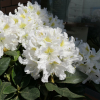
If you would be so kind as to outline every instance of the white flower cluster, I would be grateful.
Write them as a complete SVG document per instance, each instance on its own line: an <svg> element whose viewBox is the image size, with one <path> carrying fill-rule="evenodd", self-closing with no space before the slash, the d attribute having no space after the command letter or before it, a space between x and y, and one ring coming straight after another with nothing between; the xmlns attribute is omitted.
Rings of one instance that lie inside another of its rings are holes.
<svg viewBox="0 0 100 100"><path fill-rule="evenodd" d="M69 39L66 32L65 31L64 27L63 22L62 20L59 20L57 16L53 17L53 15L48 13L46 9L41 9L40 5L36 2L33 4L29 2L28 2L26 7L22 4L18 4L19 6L17 10L15 10L15 14L13 14L9 13L9 16L5 15L1 12L0 13L0 58L2 57L5 51L10 50L16 50L19 43L21 43L24 48L22 56L19 57L19 62L22 64L26 65L25 70L24 70L27 74L31 74L31 75L34 79L38 79L40 76L40 72L44 73L43 74L42 78L42 82L48 82L48 79L50 75L54 75L55 74L60 80L64 80L66 77L65 71L69 71L68 72L73 74L75 71L75 67L77 67L79 70L88 75L87 79L82 82L85 83L89 80L91 80L98 84L100 83L100 56L100 50L96 53L95 49L90 49L89 45L87 43L79 42L81 41L76 41L77 48L75 45L75 41L73 37ZM73 66L75 62L76 66L74 67Z"/></svg>
<svg viewBox="0 0 100 100"><path fill-rule="evenodd" d="M0 21L0 57L3 56L3 52L9 50L16 50L18 43L21 43L25 50L23 50L23 57L26 59L19 57L19 62L22 64L26 65L25 70L26 73L32 75L34 79L36 79L40 76L40 72L43 72L42 82L48 82L48 79L50 75L55 74L60 80L64 80L66 77L65 71L67 71L71 73L75 73L75 69L72 65L73 62L81 60L81 56L79 54L79 49L75 47L75 41L73 37L69 40L67 35L68 34L63 31L65 31L63 23L63 21L58 19L58 18L56 15L53 19L53 15L48 13L46 9L41 9L40 5L36 4L38 3L36 1L35 4L29 3L28 1L27 6L25 6L22 4L18 4L19 6L17 10L15 10L15 14L13 14L9 13L9 16L5 15L1 12Z"/></svg>
<svg viewBox="0 0 100 100"><path fill-rule="evenodd" d="M15 14L13 14L9 13L9 16L5 15L0 11L0 59L3 56L4 52L4 51L11 50L16 50L18 43L22 43L22 44L25 49L28 41L28 39L27 38L29 34L32 31L30 30L35 30L35 31L40 29L42 26L42 28L48 26L53 27L51 28L55 28L59 27L63 29L63 31L65 31L64 27L63 22L61 19L60 21L56 15L54 19L53 16L53 15L48 13L46 9L41 9L40 5L36 4L38 3L36 1L34 5L30 2L29 3L28 1L27 6L23 6L25 5L19 3L18 5L19 5L18 9L16 10L15 8Z"/></svg>
<svg viewBox="0 0 100 100"><path fill-rule="evenodd" d="M28 37L29 41L26 50L23 51L23 57L25 57L25 59L21 59L23 58L19 57L20 64L21 63L26 65L25 72L32 75L34 79L37 79L40 75L38 74L42 71L43 73L42 82L48 82L48 77L53 74L55 74L60 80L64 80L66 78L66 74L63 72L67 71L71 73L73 73L75 72L75 68L72 65L72 63L76 61L76 62L82 59L82 58L83 57L79 56L79 49L75 47L75 41L73 37L69 40L66 32L62 33L62 30L59 28L55 28L55 29L48 27L44 28L42 28L36 31L31 31L31 32Z"/></svg>
<svg viewBox="0 0 100 100"><path fill-rule="evenodd" d="M77 46L80 50L80 54L83 58L84 59L80 62L78 62L77 68L84 73L88 75L87 79L82 82L85 83L90 80L92 80L94 83L99 84L100 82L100 49L97 53L94 48L90 49L89 45L86 43L81 42L83 41L76 41L76 44Z"/></svg>
<svg viewBox="0 0 100 100"><path fill-rule="evenodd" d="M14 26L14 21L10 19L11 18L5 15L0 11L0 58L3 56L4 52L4 51L11 50L13 51L14 49L15 51L18 44L18 37L13 33L15 33L14 30L16 28L12 27Z"/></svg>

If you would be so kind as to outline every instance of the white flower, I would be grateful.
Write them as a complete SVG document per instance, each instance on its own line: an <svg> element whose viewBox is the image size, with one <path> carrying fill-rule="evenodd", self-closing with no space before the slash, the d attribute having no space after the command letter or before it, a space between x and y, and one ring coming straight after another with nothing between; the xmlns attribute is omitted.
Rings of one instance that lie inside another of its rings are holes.
<svg viewBox="0 0 100 100"><path fill-rule="evenodd" d="M98 50L97 54L94 48L90 49L89 45L86 43L81 42L77 41L75 42L79 45L76 46L78 46L80 50L80 54L83 58L83 60L79 62L78 61L77 67L78 69L87 75L88 75L87 79L86 79L82 82L85 83L90 80L92 80L94 83L99 84L100 82L100 74L99 76L100 70L100 62L99 64L100 55L99 57L100 53Z"/></svg>
<svg viewBox="0 0 100 100"><path fill-rule="evenodd" d="M75 41L73 37L69 40L68 37L67 33L60 33L63 31L59 28L54 29L52 28L46 27L42 27L38 29L40 30L31 31L31 33L29 33L29 38L26 38L30 40L27 42L27 46L23 52L23 57L25 57L25 59L23 61L20 57L19 60L19 62L26 65L25 71L27 74L31 74L34 79L37 79L40 75L38 74L42 71L43 72L42 81L43 82L48 82L48 79L51 74L55 74L60 80L64 80L66 78L66 74L63 72L67 71L73 74L75 72L75 68L72 65L73 62L77 62L77 61L81 60L81 56L79 56L79 49L75 47Z"/></svg>
<svg viewBox="0 0 100 100"><path fill-rule="evenodd" d="M3 57L3 52L7 50L11 50L12 51L18 49L16 48L18 44L18 42L17 37L14 35L5 35L4 33L0 33L0 59L2 55Z"/></svg>

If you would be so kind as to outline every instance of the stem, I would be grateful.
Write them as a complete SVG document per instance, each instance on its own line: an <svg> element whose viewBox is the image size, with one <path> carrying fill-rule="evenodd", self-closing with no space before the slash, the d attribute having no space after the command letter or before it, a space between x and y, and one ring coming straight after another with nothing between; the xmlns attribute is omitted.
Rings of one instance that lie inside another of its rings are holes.
<svg viewBox="0 0 100 100"><path fill-rule="evenodd" d="M42 100L40 97L38 98L41 100Z"/></svg>
<svg viewBox="0 0 100 100"><path fill-rule="evenodd" d="M46 95L44 99L45 100L46 100L48 95Z"/></svg>
<svg viewBox="0 0 100 100"><path fill-rule="evenodd" d="M54 80L53 76L51 74L51 82L54 83L55 83Z"/></svg>

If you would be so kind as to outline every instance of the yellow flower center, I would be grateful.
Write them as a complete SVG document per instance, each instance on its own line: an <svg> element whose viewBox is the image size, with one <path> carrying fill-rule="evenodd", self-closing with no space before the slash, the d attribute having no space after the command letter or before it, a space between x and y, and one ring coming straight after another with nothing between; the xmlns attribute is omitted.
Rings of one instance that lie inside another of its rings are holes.
<svg viewBox="0 0 100 100"><path fill-rule="evenodd" d="M60 64L55 61L49 64Z"/></svg>
<svg viewBox="0 0 100 100"><path fill-rule="evenodd" d="M88 51L89 51L89 48L88 47L84 48Z"/></svg>
<svg viewBox="0 0 100 100"><path fill-rule="evenodd" d="M37 15L40 15L40 11L37 11Z"/></svg>
<svg viewBox="0 0 100 100"><path fill-rule="evenodd" d="M24 9L24 12L27 13L27 9Z"/></svg>
<svg viewBox="0 0 100 100"><path fill-rule="evenodd" d="M23 14L21 15L20 16L20 17L25 18L27 17Z"/></svg>
<svg viewBox="0 0 100 100"><path fill-rule="evenodd" d="M30 5L28 8L32 10L33 8L34 7Z"/></svg>
<svg viewBox="0 0 100 100"><path fill-rule="evenodd" d="M15 24L18 23L18 19L14 18Z"/></svg>
<svg viewBox="0 0 100 100"><path fill-rule="evenodd" d="M44 40L47 42L52 42L52 40L47 36Z"/></svg>
<svg viewBox="0 0 100 100"><path fill-rule="evenodd" d="M64 44L64 40L63 39L60 45L62 47L63 47L65 43Z"/></svg>
<svg viewBox="0 0 100 100"><path fill-rule="evenodd" d="M9 28L9 25L7 23L4 27L4 30Z"/></svg>
<svg viewBox="0 0 100 100"><path fill-rule="evenodd" d="M48 49L44 52L47 53L52 53L54 50L52 48L48 47Z"/></svg>
<svg viewBox="0 0 100 100"><path fill-rule="evenodd" d="M42 31L39 35L40 36L44 35L43 34Z"/></svg>
<svg viewBox="0 0 100 100"><path fill-rule="evenodd" d="M52 17L50 17L49 19L51 22L52 18Z"/></svg>
<svg viewBox="0 0 100 100"><path fill-rule="evenodd" d="M89 58L91 58L96 57L94 55L90 55Z"/></svg>
<svg viewBox="0 0 100 100"><path fill-rule="evenodd" d="M43 25L46 25L45 21Z"/></svg>
<svg viewBox="0 0 100 100"><path fill-rule="evenodd" d="M34 50L35 52L36 48L34 47L30 50Z"/></svg>
<svg viewBox="0 0 100 100"><path fill-rule="evenodd" d="M80 64L80 66L87 66L84 64Z"/></svg>
<svg viewBox="0 0 100 100"><path fill-rule="evenodd" d="M33 20L29 17L28 16L29 20L27 21L29 21Z"/></svg>
<svg viewBox="0 0 100 100"><path fill-rule="evenodd" d="M0 39L1 43L5 38L3 37L1 37Z"/></svg>
<svg viewBox="0 0 100 100"><path fill-rule="evenodd" d="M51 26L53 27L55 24L56 23L52 23Z"/></svg>
<svg viewBox="0 0 100 100"><path fill-rule="evenodd" d="M79 55L81 55L83 58L83 56L80 52Z"/></svg>
<svg viewBox="0 0 100 100"><path fill-rule="evenodd" d="M26 24L22 23L20 24L20 28L25 28Z"/></svg>
<svg viewBox="0 0 100 100"><path fill-rule="evenodd" d="M26 38L28 35L29 34L26 34L22 37Z"/></svg>

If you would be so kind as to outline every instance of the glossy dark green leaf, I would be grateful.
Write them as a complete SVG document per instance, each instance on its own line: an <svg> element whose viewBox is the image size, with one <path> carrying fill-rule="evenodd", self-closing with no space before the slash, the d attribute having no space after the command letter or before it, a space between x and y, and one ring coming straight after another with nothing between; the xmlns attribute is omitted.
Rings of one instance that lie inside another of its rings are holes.
<svg viewBox="0 0 100 100"><path fill-rule="evenodd" d="M38 89L39 88L31 87L26 87L25 89L21 91L21 96L27 100L34 100L39 97L40 97L40 93Z"/></svg>
<svg viewBox="0 0 100 100"><path fill-rule="evenodd" d="M85 96L79 95L78 95L72 92L67 88L60 88L55 85L50 83L46 83L45 85L48 91L53 91L54 90L59 94L62 96L66 97L75 98L80 98Z"/></svg>
<svg viewBox="0 0 100 100"><path fill-rule="evenodd" d="M60 95L55 96L52 100L57 100L61 99L62 96Z"/></svg>
<svg viewBox="0 0 100 100"><path fill-rule="evenodd" d="M0 59L0 75L1 75L5 72L9 65L11 59L9 57L5 57L5 58Z"/></svg>
<svg viewBox="0 0 100 100"><path fill-rule="evenodd" d="M11 100L11 98L16 94L12 93L10 94L8 94L5 98L5 100Z"/></svg>
<svg viewBox="0 0 100 100"><path fill-rule="evenodd" d="M49 95L48 94L48 91L45 86L41 86L40 89L41 93L45 96Z"/></svg>
<svg viewBox="0 0 100 100"><path fill-rule="evenodd" d="M30 82L31 76L29 75L25 75L22 80L21 83L20 87L23 88L25 88Z"/></svg>
<svg viewBox="0 0 100 100"><path fill-rule="evenodd" d="M98 92L100 92L100 84L96 84L92 82L92 83Z"/></svg>
<svg viewBox="0 0 100 100"><path fill-rule="evenodd" d="M66 74L66 79L63 81L57 81L55 82L62 83L67 83L76 84L81 82L87 78L87 75L80 71L76 69L76 72L74 74L68 73L70 72L65 72Z"/></svg>
<svg viewBox="0 0 100 100"><path fill-rule="evenodd" d="M5 54L11 56L17 56L17 51L6 51Z"/></svg>
<svg viewBox="0 0 100 100"><path fill-rule="evenodd" d="M70 90L71 91L75 93L80 95L84 95L85 93L85 88L87 88L83 86L85 85L79 85L81 84L75 85L69 84L71 85L67 85Z"/></svg>
<svg viewBox="0 0 100 100"><path fill-rule="evenodd" d="M0 87L2 84L2 82L0 78Z"/></svg>
<svg viewBox="0 0 100 100"><path fill-rule="evenodd" d="M11 86L6 87L3 92L3 94L9 94L17 91L18 90L14 87L10 85Z"/></svg>
<svg viewBox="0 0 100 100"><path fill-rule="evenodd" d="M23 67L18 64L17 64L13 67L12 72L12 79L15 85L19 85L19 87L23 76L23 71L21 67Z"/></svg>
<svg viewBox="0 0 100 100"><path fill-rule="evenodd" d="M17 96L14 98L10 100L14 100L22 100L18 98L20 97Z"/></svg>
<svg viewBox="0 0 100 100"><path fill-rule="evenodd" d="M10 82L2 82L2 85L0 87L0 100L5 100L3 99L7 96L3 94L3 90L8 86L11 85Z"/></svg>
<svg viewBox="0 0 100 100"><path fill-rule="evenodd" d="M67 98L70 100L85 100L82 98Z"/></svg>

